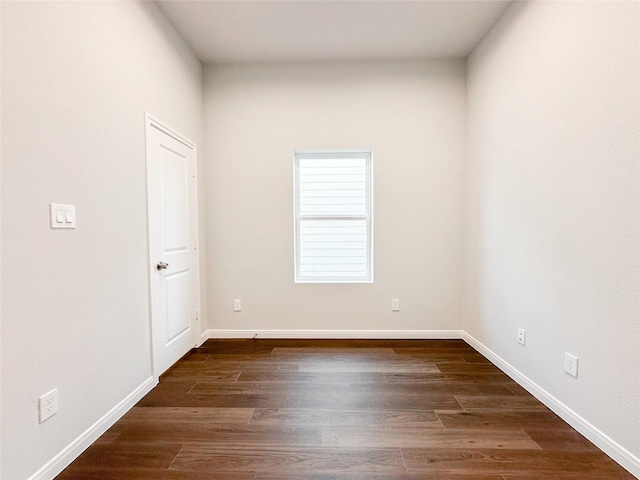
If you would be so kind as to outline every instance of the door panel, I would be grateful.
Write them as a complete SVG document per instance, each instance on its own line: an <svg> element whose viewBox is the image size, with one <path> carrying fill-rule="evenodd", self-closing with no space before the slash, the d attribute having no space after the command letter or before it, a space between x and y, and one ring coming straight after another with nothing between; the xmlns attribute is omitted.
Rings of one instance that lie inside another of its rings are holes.
<svg viewBox="0 0 640 480"><path fill-rule="evenodd" d="M159 376L189 350L195 346L197 341L196 315L197 295L197 282L195 254L195 177L194 173L195 149L148 119L147 126L147 169L148 185L151 294L154 371L155 375Z"/></svg>
<svg viewBox="0 0 640 480"><path fill-rule="evenodd" d="M187 182L191 173L188 159L179 153L168 149L166 145L162 145L162 190L164 214L163 230L165 243L164 251L188 250L188 207L189 209Z"/></svg>
<svg viewBox="0 0 640 480"><path fill-rule="evenodd" d="M188 269L171 275L165 275L167 311L166 345L170 343L187 331L190 326L190 302L188 302L190 286Z"/></svg>

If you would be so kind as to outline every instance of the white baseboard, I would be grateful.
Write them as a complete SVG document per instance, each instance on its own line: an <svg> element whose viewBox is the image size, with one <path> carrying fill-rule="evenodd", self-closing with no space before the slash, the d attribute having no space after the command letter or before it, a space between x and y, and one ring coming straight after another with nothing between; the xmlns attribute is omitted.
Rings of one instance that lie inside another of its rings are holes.
<svg viewBox="0 0 640 480"><path fill-rule="evenodd" d="M85 450L105 432L155 386L158 384L154 377L150 377L96 422L30 477L29 480L47 480L52 479L68 466Z"/></svg>
<svg viewBox="0 0 640 480"><path fill-rule="evenodd" d="M565 404L556 398L469 334L463 332L462 339L482 354L505 373L575 429L637 478L640 478L640 459L608 436Z"/></svg>
<svg viewBox="0 0 640 480"><path fill-rule="evenodd" d="M464 332L461 330L292 330L288 329L276 330L242 330L220 329L209 329L202 334L202 338L209 339L236 338L253 338L288 339L461 339Z"/></svg>

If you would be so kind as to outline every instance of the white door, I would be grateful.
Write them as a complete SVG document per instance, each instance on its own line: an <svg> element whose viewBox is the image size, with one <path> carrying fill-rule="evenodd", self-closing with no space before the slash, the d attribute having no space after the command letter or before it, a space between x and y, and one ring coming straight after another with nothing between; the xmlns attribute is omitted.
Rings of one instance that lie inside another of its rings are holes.
<svg viewBox="0 0 640 480"><path fill-rule="evenodd" d="M197 277L195 247L196 194L195 189L195 146L147 115L146 137L147 147L147 179L149 219L149 234L151 301L154 375L159 376L197 343L196 312L197 298Z"/></svg>

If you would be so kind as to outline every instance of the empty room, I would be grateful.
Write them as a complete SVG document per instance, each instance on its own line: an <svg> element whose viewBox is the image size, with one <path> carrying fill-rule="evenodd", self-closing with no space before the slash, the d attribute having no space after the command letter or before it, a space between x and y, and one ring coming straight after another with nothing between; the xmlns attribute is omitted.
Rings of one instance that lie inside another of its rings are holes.
<svg viewBox="0 0 640 480"><path fill-rule="evenodd" d="M151 479L158 480L607 480L640 478L640 4L636 1L451 0L219 1L1 1L0 5L1 155L0 479L5 480Z"/></svg>

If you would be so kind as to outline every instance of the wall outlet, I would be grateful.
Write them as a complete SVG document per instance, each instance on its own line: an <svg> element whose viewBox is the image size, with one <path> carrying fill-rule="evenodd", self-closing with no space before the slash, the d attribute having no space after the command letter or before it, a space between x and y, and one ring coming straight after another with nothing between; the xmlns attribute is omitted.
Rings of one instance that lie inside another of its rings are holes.
<svg viewBox="0 0 640 480"><path fill-rule="evenodd" d="M517 342L524 346L525 344L525 330L521 328L518 328L517 333Z"/></svg>
<svg viewBox="0 0 640 480"><path fill-rule="evenodd" d="M57 389L55 389L39 397L39 423L43 422L50 417L57 413L58 407Z"/></svg>
<svg viewBox="0 0 640 480"><path fill-rule="evenodd" d="M400 311L400 303L399 299L392 299L392 311Z"/></svg>
<svg viewBox="0 0 640 480"><path fill-rule="evenodd" d="M241 310L241 299L234 299L233 304L233 306L234 312L240 312Z"/></svg>
<svg viewBox="0 0 640 480"><path fill-rule="evenodd" d="M578 374L578 358L575 356L565 352L565 359L564 368L565 372L577 378Z"/></svg>

